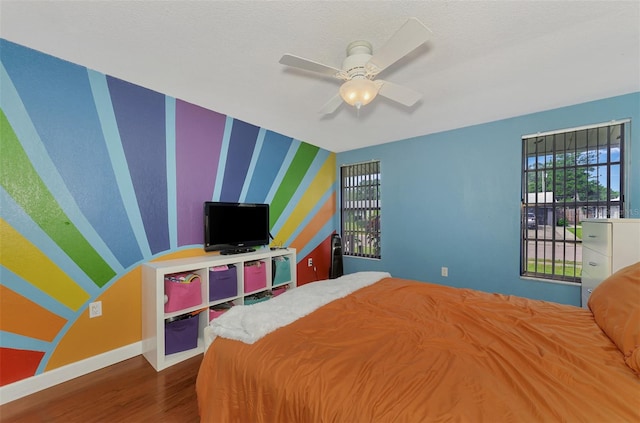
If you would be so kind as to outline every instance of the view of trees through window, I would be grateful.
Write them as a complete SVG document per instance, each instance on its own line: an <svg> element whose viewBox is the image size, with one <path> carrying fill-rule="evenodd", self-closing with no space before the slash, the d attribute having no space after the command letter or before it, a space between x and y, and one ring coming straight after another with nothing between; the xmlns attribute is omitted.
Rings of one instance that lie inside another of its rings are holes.
<svg viewBox="0 0 640 423"><path fill-rule="evenodd" d="M616 123L545 134L537 134L523 138L521 275L579 282L582 268L582 230L581 223L584 219L624 217L623 199L623 167L625 123Z"/></svg>
<svg viewBox="0 0 640 423"><path fill-rule="evenodd" d="M377 258L381 258L380 231L380 161L373 161L364 163L342 166L341 171L341 224L344 255Z"/></svg>

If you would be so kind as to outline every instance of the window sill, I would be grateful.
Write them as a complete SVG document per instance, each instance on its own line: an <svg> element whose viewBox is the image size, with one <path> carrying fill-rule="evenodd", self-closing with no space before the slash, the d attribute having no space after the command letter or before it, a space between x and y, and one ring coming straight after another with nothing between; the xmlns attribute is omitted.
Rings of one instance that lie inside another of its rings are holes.
<svg viewBox="0 0 640 423"><path fill-rule="evenodd" d="M381 260L381 257L369 257L353 255L343 254L343 258L353 258L357 259L374 260Z"/></svg>
<svg viewBox="0 0 640 423"><path fill-rule="evenodd" d="M522 276L521 274L520 278L521 280L525 280L535 282L548 283L565 285L574 286L581 286L581 283L577 282L566 281L550 279L546 279L528 276Z"/></svg>

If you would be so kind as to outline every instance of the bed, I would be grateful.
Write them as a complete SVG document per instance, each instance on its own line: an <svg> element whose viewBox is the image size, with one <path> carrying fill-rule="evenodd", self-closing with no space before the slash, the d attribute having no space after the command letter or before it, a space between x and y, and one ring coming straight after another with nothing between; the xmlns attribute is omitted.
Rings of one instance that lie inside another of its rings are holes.
<svg viewBox="0 0 640 423"><path fill-rule="evenodd" d="M196 384L201 421L208 422L424 422L436 421L481 422L640 422L640 262L617 272L594 290L589 301L590 309L390 277L384 273L366 272L302 286L261 304L234 307L205 330L213 340L205 353Z"/></svg>

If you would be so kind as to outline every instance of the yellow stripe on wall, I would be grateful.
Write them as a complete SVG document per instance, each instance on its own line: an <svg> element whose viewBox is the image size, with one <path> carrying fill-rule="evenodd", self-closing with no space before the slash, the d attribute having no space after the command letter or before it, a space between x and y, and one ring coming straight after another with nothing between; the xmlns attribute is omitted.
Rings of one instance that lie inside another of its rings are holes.
<svg viewBox="0 0 640 423"><path fill-rule="evenodd" d="M5 286L0 285L0 330L20 335L45 341L52 341L65 324L66 320L30 300L15 292ZM33 322L38 322L34 326Z"/></svg>
<svg viewBox="0 0 640 423"><path fill-rule="evenodd" d="M0 263L17 275L50 296L76 312L89 298L89 294L79 286L41 251L8 224L4 219L0 219L0 237L2 241L0 245Z"/></svg>
<svg viewBox="0 0 640 423"><path fill-rule="evenodd" d="M335 153L331 153L304 194L299 201L297 205L279 231L277 235L277 239L288 239L317 204L317 200L323 196L335 181L335 167L336 157Z"/></svg>

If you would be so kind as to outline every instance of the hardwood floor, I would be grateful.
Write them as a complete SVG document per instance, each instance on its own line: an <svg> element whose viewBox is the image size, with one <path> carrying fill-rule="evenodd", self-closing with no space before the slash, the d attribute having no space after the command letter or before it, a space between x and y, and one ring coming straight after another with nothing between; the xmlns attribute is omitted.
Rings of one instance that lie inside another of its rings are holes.
<svg viewBox="0 0 640 423"><path fill-rule="evenodd" d="M195 388L195 383L202 356L202 354L157 373L141 355L133 358L0 406L0 422L62 422L66 423L83 422L110 422L118 423L141 422L198 422L199 418Z"/></svg>

